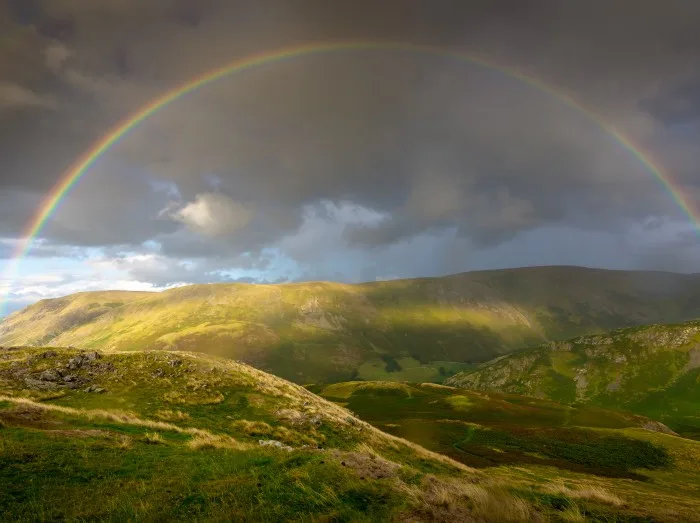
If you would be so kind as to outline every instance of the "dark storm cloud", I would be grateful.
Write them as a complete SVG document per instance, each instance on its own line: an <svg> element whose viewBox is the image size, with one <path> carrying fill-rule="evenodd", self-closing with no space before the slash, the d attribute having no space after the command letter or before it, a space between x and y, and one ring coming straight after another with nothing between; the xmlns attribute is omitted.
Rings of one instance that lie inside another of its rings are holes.
<svg viewBox="0 0 700 523"><path fill-rule="evenodd" d="M244 252L259 253L265 246L282 245L299 261L329 247L329 231L356 248L381 247L450 228L472 249L491 248L549 224L594 230L620 230L649 216L683 217L647 170L583 114L513 78L454 60L399 52L342 52L291 60L222 80L178 101L141 125L102 158L65 202L45 232L51 240L72 245L138 245L155 238L166 257L235 260ZM534 76L587 105L646 150L656 152L689 195L698 183L696 135L669 139L669 122L694 121L698 116L697 65L700 61L700 3L681 1L537 1L271 2L88 0L12 1L0 6L0 176L0 235L18 235L29 216L28 205L51 188L62 171L116 122L170 87L251 52L332 38L379 38L454 46ZM347 202L386 218L368 222L328 217L315 245L305 210L321 201ZM172 195L153 189L153 179L172 184ZM20 206L10 194L22 194L27 204ZM180 274L174 265L169 280Z"/></svg>
<svg viewBox="0 0 700 523"><path fill-rule="evenodd" d="M674 125L700 122L700 71L695 76L683 80L675 84L670 85L666 90L655 97L641 101L640 106L652 114L667 125Z"/></svg>

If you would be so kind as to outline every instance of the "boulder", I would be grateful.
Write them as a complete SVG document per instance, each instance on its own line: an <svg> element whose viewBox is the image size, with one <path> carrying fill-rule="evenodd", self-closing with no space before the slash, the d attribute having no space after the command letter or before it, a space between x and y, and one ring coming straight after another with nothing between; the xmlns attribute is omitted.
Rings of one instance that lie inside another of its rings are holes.
<svg viewBox="0 0 700 523"><path fill-rule="evenodd" d="M60 380L61 376L55 369L49 369L42 372L39 377L39 380L49 382L56 382Z"/></svg>

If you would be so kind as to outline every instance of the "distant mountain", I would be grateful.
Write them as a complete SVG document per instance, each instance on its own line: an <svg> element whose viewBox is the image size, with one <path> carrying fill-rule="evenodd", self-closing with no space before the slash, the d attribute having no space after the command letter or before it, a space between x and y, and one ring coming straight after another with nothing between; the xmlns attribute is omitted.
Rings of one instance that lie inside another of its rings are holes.
<svg viewBox="0 0 700 523"><path fill-rule="evenodd" d="M8 317L0 323L0 345L68 345L107 350L131 350L148 349L193 350L240 360L299 383L337 382L349 379L436 382L472 365L523 347L585 334L598 333L625 326L700 318L700 276L658 272L619 271L553 266L464 273L445 277L350 284L319 282L274 285L220 284L186 286L160 293L83 293L59 299L41 301Z"/></svg>
<svg viewBox="0 0 700 523"><path fill-rule="evenodd" d="M523 394L566 402L624 409L644 415L663 422L679 433L700 439L700 321L691 321L683 324L642 326L617 330L607 334L583 336L562 342L554 342L510 354L485 363L474 369L459 373L446 380L450 385L486 391L495 391Z"/></svg>

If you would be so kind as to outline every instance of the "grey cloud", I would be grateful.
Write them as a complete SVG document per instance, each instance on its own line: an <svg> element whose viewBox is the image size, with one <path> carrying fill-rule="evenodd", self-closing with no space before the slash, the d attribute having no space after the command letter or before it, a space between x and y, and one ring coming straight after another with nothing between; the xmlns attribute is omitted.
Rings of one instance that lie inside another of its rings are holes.
<svg viewBox="0 0 700 523"><path fill-rule="evenodd" d="M82 247L62 244L52 244L41 241L34 241L29 248L28 254L36 258L72 258L78 260L85 259L87 255ZM0 240L0 261L11 259L16 255L18 248L18 241Z"/></svg>
<svg viewBox="0 0 700 523"><path fill-rule="evenodd" d="M374 50L333 53L280 62L226 78L181 99L139 125L97 163L65 201L44 232L51 241L74 245L125 245L134 248L149 238L161 244L161 255L170 259L215 260L218 268L249 251L256 258L265 247L278 246L300 264L320 263L349 247L361 260L367 246L379 260L386 249L409 249L410 239L452 234L456 252L477 252L514 244L545 227L577 228L584 236L609 230L616 234L650 216L683 217L646 168L588 118L562 102L509 76L457 60L413 53ZM697 134L673 135L668 123L694 118L700 97L689 69L700 61L699 4L674 0L562 2L555 0L528 1L420 2L257 2L138 0L50 0L0 4L0 33L3 43L0 67L0 139L0 235L19 236L39 200L74 161L115 123L168 89L238 57L303 41L372 37L455 46L499 64L530 74L586 105L662 163L690 196L699 184ZM305 210L323 201L346 202L390 218L370 225L318 214L311 224ZM372 277L449 267L433 260L395 271L379 264ZM174 196L151 188L155 178L175 186L178 200L159 217ZM213 208L202 195L216 193L219 200L243 206L234 213L230 204ZM169 282L188 275L175 263L165 268ZM214 269L201 262L201 278L217 278ZM166 281L142 268L138 277Z"/></svg>

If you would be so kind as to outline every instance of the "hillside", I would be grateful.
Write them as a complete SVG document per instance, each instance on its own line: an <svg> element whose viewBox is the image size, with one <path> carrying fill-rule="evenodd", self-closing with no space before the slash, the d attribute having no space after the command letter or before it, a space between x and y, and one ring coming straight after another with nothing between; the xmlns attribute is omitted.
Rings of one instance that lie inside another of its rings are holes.
<svg viewBox="0 0 700 523"><path fill-rule="evenodd" d="M0 520L12 520L267 521L562 521L573 510L609 515L624 509L623 502L577 483L563 489L557 481L512 484L512 479L472 468L381 431L354 417L346 410L297 386L242 364L194 353L153 352L101 353L58 348L12 348L0 350ZM555 489L559 505L550 503L550 490Z"/></svg>
<svg viewBox="0 0 700 523"><path fill-rule="evenodd" d="M105 350L194 350L243 361L298 383L346 381L350 379L437 382L463 369L516 349L583 334L597 333L628 325L680 321L700 317L700 276L655 272L628 272L566 267L539 267L466 273L446 277L388 281L353 285L323 282L270 285L229 284L195 285L157 293L85 293L55 300L45 300L16 313L0 322L0 345L56 345Z"/></svg>
<svg viewBox="0 0 700 523"><path fill-rule="evenodd" d="M568 514L569 521L700 521L700 474L696 466L700 458L700 442L674 436L665 426L638 415L582 405L570 406L543 399L466 390L431 384L412 384L381 382L351 382L310 387L322 396L352 410L357 416L389 433L408 439L486 473L503 478L514 492L524 492L532 482L539 483L545 495L538 500L565 509L571 506L571 490L579 492L589 489L590 499L576 501L578 514ZM607 513L588 505L592 498L612 506Z"/></svg>
<svg viewBox="0 0 700 523"><path fill-rule="evenodd" d="M0 520L295 521L578 521L585 515L605 521L633 521L652 516L654 521L692 521L696 513L697 471L690 466L700 455L693 441L646 431L597 438L601 455L613 451L612 462L616 468L606 475L588 467L577 470L514 461L494 467L473 468L382 431L357 418L347 410L300 387L240 363L195 353L159 351L105 353L46 347L0 349ZM411 397L429 393L419 409L433 411L431 421L451 415L443 406L430 405L447 387L411 386ZM636 426L642 419L611 413L601 426ZM359 392L357 384L344 384L330 390L358 408L352 397ZM465 409L464 391L447 399L454 412ZM389 384L389 395L374 386L382 405L399 384ZM401 403L390 400L393 426L401 421L394 411ZM562 407L538 402L552 412ZM365 413L377 412L378 402ZM502 404L517 405L510 398ZM478 393L465 393L474 400Z"/></svg>
<svg viewBox="0 0 700 523"><path fill-rule="evenodd" d="M582 336L563 342L555 342L513 353L483 364L475 369L460 373L448 379L447 384L474 389L524 394L566 402L587 404L629 410L663 422L679 433L700 439L700 321L692 321L687 323L626 328L601 335Z"/></svg>
<svg viewBox="0 0 700 523"><path fill-rule="evenodd" d="M234 362L189 353L145 352L103 354L55 348L1 350L0 354L0 520L204 520L277 521L321 519L371 521L441 513L444 509L431 496L436 489L455 490L455 481L466 481L487 498L493 495L488 479L440 456L387 435L352 417L348 412L288 382ZM477 506L464 495L454 494L453 514L486 515L491 508ZM511 496L516 514L528 514L532 506Z"/></svg>

